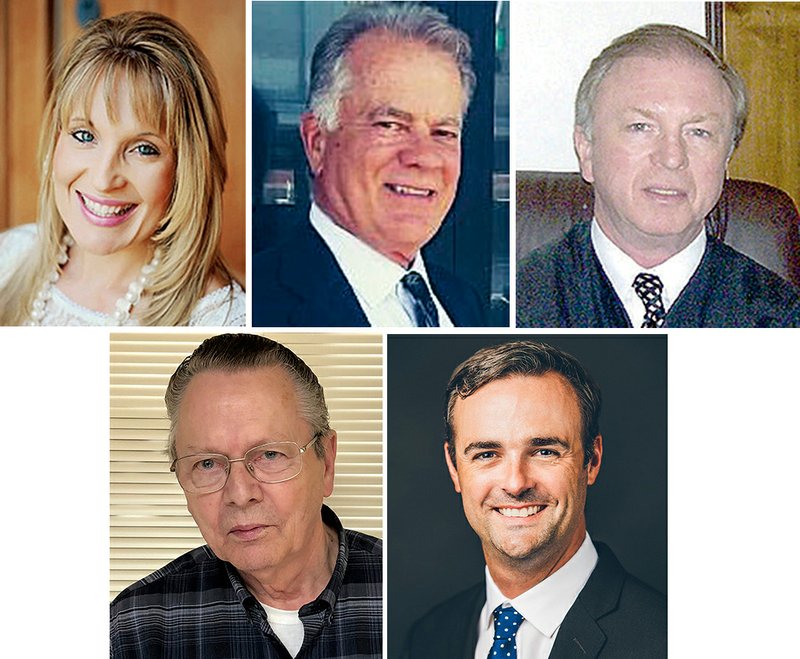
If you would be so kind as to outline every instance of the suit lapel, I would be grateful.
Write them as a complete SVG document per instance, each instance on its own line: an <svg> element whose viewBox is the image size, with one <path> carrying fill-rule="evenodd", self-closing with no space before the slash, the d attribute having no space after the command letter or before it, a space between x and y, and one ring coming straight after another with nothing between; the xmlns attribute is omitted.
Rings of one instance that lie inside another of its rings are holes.
<svg viewBox="0 0 800 659"><path fill-rule="evenodd" d="M597 657L606 641L606 636L597 624L594 617L589 613L579 598L569 611L560 628L549 659L593 659Z"/></svg>
<svg viewBox="0 0 800 659"><path fill-rule="evenodd" d="M463 599L464 612L459 612L455 617L463 623L450 628L450 638L442 650L446 653L439 656L452 657L456 659L474 659L475 651L478 639L478 622L479 616L485 602L485 582L471 590L468 596Z"/></svg>
<svg viewBox="0 0 800 659"><path fill-rule="evenodd" d="M294 238L291 249L281 254L281 261L278 276L282 285L291 291L300 301L290 313L290 324L294 326L369 326L366 316L358 303L354 293L329 248L309 223L303 223Z"/></svg>
<svg viewBox="0 0 800 659"><path fill-rule="evenodd" d="M589 579L565 618L559 630L550 659L592 659L598 657L606 641L606 635L596 621L617 607L626 575L624 570L609 548L602 543L596 541L595 546L598 553L598 562Z"/></svg>
<svg viewBox="0 0 800 659"><path fill-rule="evenodd" d="M479 300L468 284L459 280L452 274L432 263L426 262L426 267L432 291L444 308L455 327L473 327L484 326L485 324Z"/></svg>

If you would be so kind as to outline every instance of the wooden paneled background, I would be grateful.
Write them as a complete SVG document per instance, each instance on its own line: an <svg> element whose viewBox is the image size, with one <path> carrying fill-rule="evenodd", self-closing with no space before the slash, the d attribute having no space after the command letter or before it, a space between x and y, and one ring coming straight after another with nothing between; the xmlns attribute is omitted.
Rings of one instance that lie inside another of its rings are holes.
<svg viewBox="0 0 800 659"><path fill-rule="evenodd" d="M80 31L76 15L77 0L0 0L0 230L36 220L39 181L37 155L38 136L49 83L49 65L55 51ZM229 140L227 149L228 177L224 197L224 218L223 251L237 276L244 282L245 258L246 163L245 159L246 115L246 41L245 0L100 0L101 16L108 16L131 10L151 10L170 16L179 22L194 36L209 59L219 81Z"/></svg>
<svg viewBox="0 0 800 659"><path fill-rule="evenodd" d="M748 125L743 140L731 162L730 176L761 181L779 187L791 195L796 204L800 207L800 2L766 3L734 2L723 4L724 48L726 57L745 79L749 90L751 104Z"/></svg>

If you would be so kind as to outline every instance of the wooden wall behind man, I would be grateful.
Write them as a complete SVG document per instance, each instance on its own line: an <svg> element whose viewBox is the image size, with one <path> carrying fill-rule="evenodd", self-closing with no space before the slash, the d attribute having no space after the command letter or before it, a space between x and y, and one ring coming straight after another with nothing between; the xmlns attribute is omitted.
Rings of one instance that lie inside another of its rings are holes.
<svg viewBox="0 0 800 659"><path fill-rule="evenodd" d="M735 2L723 4L724 46L726 58L746 80L750 97L750 114L744 138L730 165L730 176L762 181L783 189L792 196L796 204L800 206L800 3L764 3Z"/></svg>

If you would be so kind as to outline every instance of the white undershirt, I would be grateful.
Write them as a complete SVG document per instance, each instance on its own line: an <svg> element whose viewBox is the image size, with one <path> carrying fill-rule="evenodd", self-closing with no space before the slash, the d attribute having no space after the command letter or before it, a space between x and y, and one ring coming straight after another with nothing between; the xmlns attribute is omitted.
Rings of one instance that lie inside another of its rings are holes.
<svg viewBox="0 0 800 659"><path fill-rule="evenodd" d="M293 657L297 655L302 645L304 638L304 628L299 616L299 610L282 610L267 605L262 602L261 604L265 611L271 628L284 646Z"/></svg>
<svg viewBox="0 0 800 659"><path fill-rule="evenodd" d="M475 651L474 659L486 659L493 643L494 629L493 611L500 604L511 604L524 618L516 636L517 653L518 659L548 659L561 624L594 570L598 558L596 550L588 534L575 554L557 571L516 598L510 600L502 594L486 567L486 601L478 620L478 640Z"/></svg>
<svg viewBox="0 0 800 659"><path fill-rule="evenodd" d="M434 293L430 283L421 253L417 254L407 270L378 252L338 225L313 202L309 215L311 224L332 252L355 294L359 304L372 327L416 327L413 317L404 307L400 297L406 294L399 280L412 269L419 273L427 284L439 315L439 326L444 327L454 327L452 322Z"/></svg>
<svg viewBox="0 0 800 659"><path fill-rule="evenodd" d="M652 268L643 268L609 239L602 230L594 218L591 227L592 246L617 295L622 303L634 328L642 327L646 308L634 290L633 281L639 273L650 273L658 276L663 284L662 299L666 313L687 284L701 262L707 242L705 231L701 230L698 236L685 248L662 263Z"/></svg>

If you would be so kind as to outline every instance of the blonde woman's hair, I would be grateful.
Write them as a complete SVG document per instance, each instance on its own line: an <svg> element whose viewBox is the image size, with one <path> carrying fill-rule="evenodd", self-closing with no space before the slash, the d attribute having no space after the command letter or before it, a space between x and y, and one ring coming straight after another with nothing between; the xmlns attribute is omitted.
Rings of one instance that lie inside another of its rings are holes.
<svg viewBox="0 0 800 659"><path fill-rule="evenodd" d="M88 115L95 89L104 95L107 112L112 119L117 115L113 102L120 79L127 81L133 112L140 121L159 127L174 152L176 164L174 186L167 210L151 240L162 249L161 265L154 272L148 285L149 303L137 320L142 325L187 325L191 312L213 277L232 284L232 277L220 255L223 186L226 178L225 147L227 141L216 79L206 58L190 35L176 22L157 13L131 12L94 21L64 50L57 62L52 90L46 108L40 140L39 242L37 251L14 275L0 294L0 325L20 324L27 319L35 296L57 262L59 247L67 229L56 208L53 181L53 156L59 135L73 113L80 108Z"/></svg>

